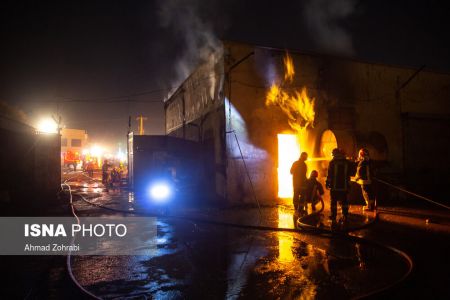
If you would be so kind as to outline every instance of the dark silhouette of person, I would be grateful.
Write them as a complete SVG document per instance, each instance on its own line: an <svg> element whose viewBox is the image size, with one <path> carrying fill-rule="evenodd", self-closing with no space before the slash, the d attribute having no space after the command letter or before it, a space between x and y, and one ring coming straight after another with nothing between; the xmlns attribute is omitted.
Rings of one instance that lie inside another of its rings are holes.
<svg viewBox="0 0 450 300"><path fill-rule="evenodd" d="M306 186L306 203L311 203L312 211L316 211L316 207L315 207L318 202L323 201L322 197L324 194L324 190L322 185L317 179L318 175L318 171L314 170L313 170L310 175L309 179L307 179Z"/></svg>
<svg viewBox="0 0 450 300"><path fill-rule="evenodd" d="M342 220L346 222L349 208L348 200L347 196L350 188L350 177L352 173L353 167L352 163L347 160L342 150L337 148L332 151L333 159L329 162L328 175L326 181L326 187L330 189L331 207L331 216L332 222L336 222L337 212L337 203L340 202L342 209L342 213L343 215Z"/></svg>
<svg viewBox="0 0 450 300"><path fill-rule="evenodd" d="M306 152L302 152L298 160L293 163L291 167L290 172L293 177L293 201L294 209L301 212L305 211L306 207L306 202L305 195L306 191L307 171L307 166L305 162L309 156Z"/></svg>
<svg viewBox="0 0 450 300"><path fill-rule="evenodd" d="M375 195L373 189L372 179L373 173L373 169L368 150L364 148L359 150L358 156L356 176L355 180L361 187L362 194L364 198L365 202L365 209L372 212L375 208Z"/></svg>

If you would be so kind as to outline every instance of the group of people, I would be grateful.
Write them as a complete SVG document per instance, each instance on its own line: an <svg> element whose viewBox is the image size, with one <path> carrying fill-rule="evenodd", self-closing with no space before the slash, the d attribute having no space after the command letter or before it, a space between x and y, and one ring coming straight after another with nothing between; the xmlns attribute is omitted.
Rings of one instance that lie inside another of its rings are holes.
<svg viewBox="0 0 450 300"><path fill-rule="evenodd" d="M333 157L329 164L328 172L326 180L326 188L330 190L331 208L331 217L332 221L336 221L337 213L337 203L340 202L342 209L342 220L346 222L349 207L348 196L350 189L351 176L355 175L355 181L361 186L361 190L365 201L365 210L372 211L375 209L375 198L372 185L372 165L370 159L368 150L364 148L359 150L356 163L346 159L345 154L341 149L336 148L332 152ZM322 198L324 191L322 184L317 179L319 173L315 170L312 171L309 178L307 178L307 168L306 161L309 155L305 152L302 152L299 159L293 163L290 171L293 177L293 204L296 211L302 212L306 212L307 207L307 203L311 203L312 209L315 212L315 206Z"/></svg>
<svg viewBox="0 0 450 300"><path fill-rule="evenodd" d="M106 186L113 186L115 182L116 183L120 183L122 176L122 171L120 165L119 167L113 166L107 161L109 160L104 160L102 166L102 183ZM109 170L112 166L112 170L110 172Z"/></svg>
<svg viewBox="0 0 450 300"><path fill-rule="evenodd" d="M88 174L89 177L93 178L94 176L95 167L95 163L92 161L88 161L83 165L85 165L85 169Z"/></svg>

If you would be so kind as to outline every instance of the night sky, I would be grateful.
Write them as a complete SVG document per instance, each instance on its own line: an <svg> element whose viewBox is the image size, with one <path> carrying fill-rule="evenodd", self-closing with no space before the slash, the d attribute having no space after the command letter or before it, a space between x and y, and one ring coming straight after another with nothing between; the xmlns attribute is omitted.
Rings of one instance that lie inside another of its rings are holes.
<svg viewBox="0 0 450 300"><path fill-rule="evenodd" d="M16 106L27 114L31 125L42 116L60 114L66 127L86 129L94 141L112 144L125 141L129 114L135 116L141 113L149 118L146 124L146 134L164 134L163 99L170 89L178 84L198 62L201 48L216 43L220 38L267 46L297 49L304 51L355 57L362 60L414 67L425 65L430 69L446 72L450 71L450 46L447 29L449 24L449 10L443 6L446 1L353 1L349 0L269 1L264 0L202 1L182 0L152 1L58 1L54 2L34 1L2 1L0 11L1 37L0 62L0 100Z"/></svg>

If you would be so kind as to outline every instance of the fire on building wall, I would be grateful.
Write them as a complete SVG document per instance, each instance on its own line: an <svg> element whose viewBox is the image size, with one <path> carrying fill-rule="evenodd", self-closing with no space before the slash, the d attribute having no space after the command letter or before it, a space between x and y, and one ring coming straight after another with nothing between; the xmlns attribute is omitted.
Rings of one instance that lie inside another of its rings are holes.
<svg viewBox="0 0 450 300"><path fill-rule="evenodd" d="M208 176L205 186L211 187L209 192L217 200L232 204L248 203L257 200L263 203L273 203L278 198L288 198L291 194L290 166L302 150L309 153L308 167L319 171L321 179L325 176L332 149L336 147L342 148L350 159L355 158L359 147L368 147L372 157L377 163L379 172L385 176L401 174L406 183L438 183L444 187L450 177L446 168L450 162L448 156L440 157L439 164L434 161L434 151L448 146L450 109L447 104L449 97L450 75L422 69L415 69L364 62L343 58L276 49L224 41L222 51L214 53L187 78L165 103L166 134L200 142L203 146ZM440 132L441 136L435 138L432 132Z"/></svg>

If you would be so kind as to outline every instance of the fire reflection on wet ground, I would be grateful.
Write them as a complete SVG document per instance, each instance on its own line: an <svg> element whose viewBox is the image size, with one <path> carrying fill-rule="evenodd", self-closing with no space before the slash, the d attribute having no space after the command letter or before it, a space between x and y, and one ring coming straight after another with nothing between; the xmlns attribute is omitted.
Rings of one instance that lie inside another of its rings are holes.
<svg viewBox="0 0 450 300"><path fill-rule="evenodd" d="M74 273L78 281L91 292L104 298L110 298L142 296L158 298L347 298L364 294L392 283L403 276L407 269L407 265L399 256L385 248L358 243L342 237L328 237L296 232L280 232L247 230L164 218L157 218L157 251L148 256L74 256L72 263ZM214 220L232 222L242 224L260 224L261 220L256 210L248 210L210 211L198 212L191 215L214 218ZM262 209L263 224L280 228L294 228L296 218L288 207L280 206ZM99 198L93 199L96 203L130 211L142 209L134 195L130 193L109 191ZM77 206L83 215L95 215L111 213L79 202ZM181 208L177 212L183 212Z"/></svg>

